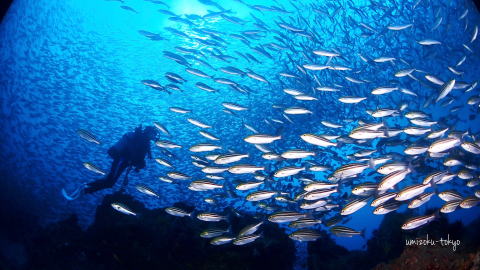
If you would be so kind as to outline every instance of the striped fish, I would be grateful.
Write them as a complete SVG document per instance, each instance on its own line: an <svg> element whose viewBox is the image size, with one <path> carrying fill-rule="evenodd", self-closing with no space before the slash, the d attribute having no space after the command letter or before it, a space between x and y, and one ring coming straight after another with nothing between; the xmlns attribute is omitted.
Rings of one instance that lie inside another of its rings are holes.
<svg viewBox="0 0 480 270"><path fill-rule="evenodd" d="M401 227L404 230L411 230L425 225L431 222L436 218L436 214L432 214L430 215L420 216L411 218L406 221Z"/></svg>
<svg viewBox="0 0 480 270"><path fill-rule="evenodd" d="M358 235L364 236L364 231L357 231L348 227L342 226L335 226L330 228L330 232L337 236L342 237L350 237Z"/></svg>
<svg viewBox="0 0 480 270"><path fill-rule="evenodd" d="M200 220L210 222L218 222L222 220L226 220L227 218L226 216L222 216L218 214L209 212L204 212L206 213L201 213L197 215L197 218Z"/></svg>
<svg viewBox="0 0 480 270"><path fill-rule="evenodd" d="M289 237L290 238L297 241L315 241L319 238L321 237L320 233L314 230L308 229L300 229L290 234Z"/></svg>
<svg viewBox="0 0 480 270"><path fill-rule="evenodd" d="M101 143L93 134L86 130L82 129L78 129L77 132L78 135L82 138L90 142L97 144L101 144Z"/></svg>
<svg viewBox="0 0 480 270"><path fill-rule="evenodd" d="M307 216L307 214L289 211L284 211L282 212L278 212L273 214L268 217L268 220L272 222L277 223L291 222L296 221L302 218L306 218Z"/></svg>

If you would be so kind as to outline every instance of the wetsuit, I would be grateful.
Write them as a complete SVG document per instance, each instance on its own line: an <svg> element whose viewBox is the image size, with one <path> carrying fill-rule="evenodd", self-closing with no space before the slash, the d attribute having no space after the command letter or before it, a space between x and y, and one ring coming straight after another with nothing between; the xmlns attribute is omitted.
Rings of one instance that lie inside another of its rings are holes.
<svg viewBox="0 0 480 270"><path fill-rule="evenodd" d="M140 129L136 129L135 132L130 132L126 134L113 146L108 151L108 153L113 160L110 170L107 176L98 180L88 184L84 191L87 193L92 193L102 189L111 188L116 182L125 169L131 166L135 167L137 171L145 167L145 156L148 155L151 159L150 139Z"/></svg>

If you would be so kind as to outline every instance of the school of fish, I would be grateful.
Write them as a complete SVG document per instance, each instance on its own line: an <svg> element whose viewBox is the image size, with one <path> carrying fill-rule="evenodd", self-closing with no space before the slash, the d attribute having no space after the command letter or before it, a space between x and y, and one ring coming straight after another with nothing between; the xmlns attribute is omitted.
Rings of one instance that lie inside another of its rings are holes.
<svg viewBox="0 0 480 270"><path fill-rule="evenodd" d="M161 53L166 63L183 66L184 73L166 72L162 81L146 78L139 83L153 94L167 95L191 87L184 86L187 81L198 90L212 93L233 92L240 96L251 96L261 88L280 98L281 103L274 103L264 112L273 112L260 122L244 123L235 127L248 133L242 138L218 136L216 129L222 124L194 117L194 108L169 107L170 113L182 115L197 141L187 144L160 122L152 123L162 135L155 145L160 153L155 160L161 171L157 181L179 185L199 194L210 209L190 211L173 206L165 209L166 213L180 218L191 217L209 223L223 222L225 226L210 227L199 234L213 245L245 245L259 238L262 225L271 221L294 229L288 236L295 241L315 241L320 238L319 228L327 228L333 235L350 237L364 234L362 229L343 226L350 216L366 206L376 215L384 215L403 207L414 209L425 205L436 196L446 203L431 214L418 212L402 225L402 230L413 230L434 221L438 216L478 206L480 200L479 179L480 139L470 128L462 129L460 123L478 123L480 97L476 81L471 79L475 74L465 67L469 61L478 61L478 27L472 17L479 12L473 8L457 9L448 1L415 0L403 1L271 1L271 5L260 5L250 0L232 0L249 10L249 17L237 17L234 10L224 8L221 1L197 0L209 10L205 15L175 14L166 2L147 0L178 27L165 27L164 33L154 33L139 29L139 34L155 42L179 42L175 52L166 50ZM222 100L222 108L206 107L212 115L226 114L233 119L245 119L253 108L233 100ZM231 215L255 217L256 221L239 231L232 231L228 224ZM154 190L145 182L136 190L153 198L161 197L163 192ZM102 143L91 132L82 129L77 131L79 136L94 144ZM114 209L128 215L138 215L135 211L119 202L111 204ZM190 163L195 174L175 170L175 162ZM214 28L218 21L242 30L228 33ZM142 12L120 0L120 8L140 16ZM190 160L175 160L175 151L189 152ZM452 38L447 35L450 28L460 28L464 35ZM104 176L105 171L85 161L84 167ZM224 146L226 141L248 151L240 151ZM268 59L277 65L270 68L264 64ZM424 13L433 14L434 22L425 18ZM440 66L442 73L430 73ZM334 36L341 44L331 42Z"/></svg>

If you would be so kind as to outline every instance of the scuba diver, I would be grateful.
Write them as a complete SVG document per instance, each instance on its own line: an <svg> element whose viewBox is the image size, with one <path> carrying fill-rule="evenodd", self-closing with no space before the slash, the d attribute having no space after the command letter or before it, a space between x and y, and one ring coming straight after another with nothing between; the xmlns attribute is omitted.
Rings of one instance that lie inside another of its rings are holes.
<svg viewBox="0 0 480 270"><path fill-rule="evenodd" d="M135 167L135 171L138 172L146 166L145 159L147 155L150 159L152 158L151 154L150 141L156 141L158 133L155 127L151 126L148 126L143 129L140 125L134 132L129 132L123 135L121 139L108 150L108 154L113 160L110 170L107 176L90 183L85 183L70 194L69 194L62 188L62 195L68 200L72 200L77 199L80 195L93 193L100 190L113 187L116 182L122 173L127 169L124 185L125 186L128 180L128 175L132 167Z"/></svg>

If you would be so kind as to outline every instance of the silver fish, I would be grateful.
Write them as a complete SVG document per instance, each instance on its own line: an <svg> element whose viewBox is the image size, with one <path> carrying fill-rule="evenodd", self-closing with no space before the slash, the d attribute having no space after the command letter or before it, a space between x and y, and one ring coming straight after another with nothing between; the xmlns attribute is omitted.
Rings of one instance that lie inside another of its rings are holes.
<svg viewBox="0 0 480 270"><path fill-rule="evenodd" d="M436 218L436 214L431 214L433 215L420 216L411 218L406 221L401 227L404 230L411 230L427 224L434 220Z"/></svg>
<svg viewBox="0 0 480 270"><path fill-rule="evenodd" d="M131 215L136 216L137 214L131 210L126 206L120 203L111 203L112 208L118 211L127 215Z"/></svg>
<svg viewBox="0 0 480 270"><path fill-rule="evenodd" d="M297 241L315 241L319 238L321 237L320 233L314 230L308 229L300 229L290 234L289 237L290 238Z"/></svg>

